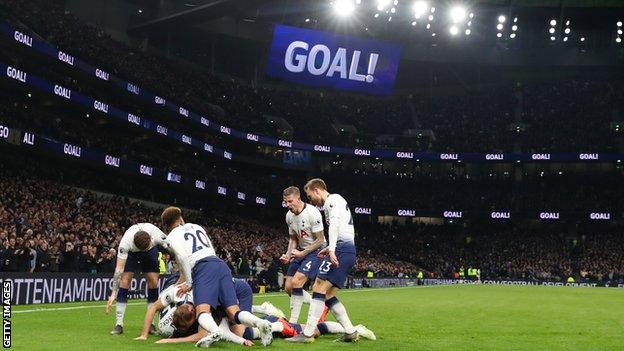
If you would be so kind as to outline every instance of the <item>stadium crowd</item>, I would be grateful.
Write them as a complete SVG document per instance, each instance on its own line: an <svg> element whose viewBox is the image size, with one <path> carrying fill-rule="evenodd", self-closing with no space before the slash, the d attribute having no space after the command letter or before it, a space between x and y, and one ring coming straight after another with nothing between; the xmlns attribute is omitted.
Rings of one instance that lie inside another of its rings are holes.
<svg viewBox="0 0 624 351"><path fill-rule="evenodd" d="M614 229L598 234L593 232L570 234L551 228L534 229L521 227L507 228L492 228L485 226L476 233L468 226L408 224L398 225L373 224L362 219L357 226L358 260L354 270L356 276L366 276L370 270L377 277L415 277L421 268L431 277L454 278L462 267L480 267L483 279L534 279L559 281L571 275L583 279L618 281L624 279L623 253L624 242ZM4 189L0 207L1 270L27 272L113 272L117 245L125 229L134 223L147 221L157 223L160 209L147 207L123 197L104 195L38 178L30 172L3 170L0 177L0 186ZM261 221L236 214L214 211L209 213L188 211L187 220L205 225L220 254L235 275L253 277L257 281L270 286L277 286L278 274L284 270L278 259L287 245L285 224L275 220Z"/></svg>
<svg viewBox="0 0 624 351"><path fill-rule="evenodd" d="M160 209L147 207L123 197L102 195L89 191L60 184L54 181L39 179L29 172L2 170L0 174L0 185L4 190L0 205L0 270L6 272L113 272L116 260L116 249L125 229L135 223L146 222L158 223ZM284 269L278 259L287 246L286 224L279 222L266 224L253 219L243 218L226 213L213 212L209 216L196 211L186 214L187 221L199 223L206 226L209 235L222 257L235 275L255 278L269 286L277 286L278 272ZM408 274L416 270L410 263L391 261L381 255L371 255L363 252L355 271L362 272L373 267L382 276L395 276L402 272Z"/></svg>
<svg viewBox="0 0 624 351"><path fill-rule="evenodd" d="M293 139L327 144L372 147L387 145L387 139L377 140L379 133L398 135L397 142L390 146L433 151L476 152L521 151L528 152L553 151L602 152L621 150L621 129L612 128L612 122L620 122L624 93L615 77L582 76L545 83L532 82L505 87L492 87L460 94L447 94L432 96L413 95L379 99L266 87L256 87L206 73L201 73L151 52L136 50L112 38L101 29L85 23L64 8L64 1L34 1L2 0L0 4L14 23L23 23L48 41L147 89L235 128L256 133L276 135L263 116L281 116L294 127ZM434 137L407 139L400 137L403 131L408 130L432 130ZM358 132L351 136L339 132L331 125L354 125Z"/></svg>

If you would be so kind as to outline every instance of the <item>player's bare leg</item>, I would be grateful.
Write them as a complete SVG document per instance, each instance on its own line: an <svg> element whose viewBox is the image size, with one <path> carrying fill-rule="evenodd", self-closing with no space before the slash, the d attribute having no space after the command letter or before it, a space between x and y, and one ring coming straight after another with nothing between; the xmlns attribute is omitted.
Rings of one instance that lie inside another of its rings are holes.
<svg viewBox="0 0 624 351"><path fill-rule="evenodd" d="M124 319L127 303L128 290L130 287L133 276L133 272L124 272L121 276L119 284L119 289L117 293L116 304L116 321L114 329L109 333L113 335L118 335L123 333L123 329Z"/></svg>

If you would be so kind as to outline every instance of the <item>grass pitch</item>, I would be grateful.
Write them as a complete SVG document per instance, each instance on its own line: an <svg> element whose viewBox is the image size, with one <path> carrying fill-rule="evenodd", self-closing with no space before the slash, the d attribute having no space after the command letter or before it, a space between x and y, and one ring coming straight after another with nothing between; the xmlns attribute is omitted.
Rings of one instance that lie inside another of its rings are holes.
<svg viewBox="0 0 624 351"><path fill-rule="evenodd" d="M335 335L319 337L313 344L290 344L278 338L267 350L392 350L624 350L624 318L624 290L613 288L583 288L532 286L514 286L457 285L445 286L341 291L339 297L346 307L354 324L363 324L376 333L377 341L361 340L356 344L334 343ZM12 350L163 350L194 350L193 344L156 345L157 337L150 337L147 342L131 340L139 334L145 310L144 301L130 301L126 314L124 332L121 336L108 335L114 324L114 312L107 317L104 313L104 302L24 306L13 306L12 325ZM255 295L255 305L267 300L288 313L288 296L281 294ZM244 347L220 341L211 348L219 350L232 350ZM308 305L305 305L300 318L305 320ZM253 349L263 349L257 341Z"/></svg>

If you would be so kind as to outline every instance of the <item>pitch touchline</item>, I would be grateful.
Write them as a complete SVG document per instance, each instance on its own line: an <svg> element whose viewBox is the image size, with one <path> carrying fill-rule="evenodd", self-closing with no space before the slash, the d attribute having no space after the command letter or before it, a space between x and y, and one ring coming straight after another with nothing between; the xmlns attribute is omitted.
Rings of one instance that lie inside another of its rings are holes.
<svg viewBox="0 0 624 351"><path fill-rule="evenodd" d="M103 304L101 305L87 305L66 307L50 308L39 308L26 310L12 311L13 314L30 313L36 312L57 311L75 310L79 309L102 308L107 305ZM382 288L362 289L358 289L344 290L340 292L341 294L346 293L363 292L378 291L393 290L411 288L417 288L415 287L394 287L390 288ZM288 296L282 292L280 293L272 293L259 295L258 293L253 295L258 298L267 297L284 297ZM444 286L446 285L429 285L427 286L418 286L418 288L426 288ZM128 303L128 305L145 305L145 302L134 302L132 303Z"/></svg>

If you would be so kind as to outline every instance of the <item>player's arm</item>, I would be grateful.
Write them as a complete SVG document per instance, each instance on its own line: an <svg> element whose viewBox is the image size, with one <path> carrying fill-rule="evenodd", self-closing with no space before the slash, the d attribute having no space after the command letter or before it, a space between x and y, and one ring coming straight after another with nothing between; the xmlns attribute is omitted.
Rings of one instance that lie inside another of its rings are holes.
<svg viewBox="0 0 624 351"><path fill-rule="evenodd" d="M143 328L140 336L133 340L146 340L148 336L150 327L152 323L157 312L162 311L165 307L159 298L147 311L144 320Z"/></svg>
<svg viewBox="0 0 624 351"><path fill-rule="evenodd" d="M342 207L347 207L346 203L342 205L339 201L338 203L328 204L325 205L332 205L334 206L329 206L328 217L329 226L328 231L328 246L325 251L330 257L332 264L336 267L338 267L339 263L335 254L335 250L337 245L337 241L339 233L339 223L341 215Z"/></svg>
<svg viewBox="0 0 624 351"><path fill-rule="evenodd" d="M183 249L175 240L167 240L169 252L175 256L178 266L180 273L180 278L177 280L185 283L178 289L177 296L182 296L186 293L191 290L192 286L192 270L189 261L183 255L185 251Z"/></svg>
<svg viewBox="0 0 624 351"><path fill-rule="evenodd" d="M229 321L225 318L223 318L219 326L223 334L223 340L231 342L237 344L245 346L254 346L253 342L237 335L230 330Z"/></svg>
<svg viewBox="0 0 624 351"><path fill-rule="evenodd" d="M303 252L303 256L305 256L312 252L318 250L325 242L324 232L324 228L321 213L315 208L313 208L313 214L309 220L312 225L312 231L313 237L315 241L306 248Z"/></svg>
<svg viewBox="0 0 624 351"><path fill-rule="evenodd" d="M192 289L193 280L192 282L192 269L189 261L185 258L181 257L181 255L176 255L176 259L180 272L180 276L179 281L183 282L183 283L177 293L177 296L182 296L186 293Z"/></svg>
<svg viewBox="0 0 624 351"><path fill-rule="evenodd" d="M319 249L325 242L324 232L323 231L319 231L317 232L313 232L313 236L315 240L312 244L309 245L306 249L302 251L302 256L306 256L310 253L315 251Z"/></svg>
<svg viewBox="0 0 624 351"><path fill-rule="evenodd" d="M298 242L297 233L296 233L289 228L289 241L287 250L285 254L284 254L280 257L280 261L285 264L289 262L292 256L292 251L296 249L298 244Z"/></svg>
<svg viewBox="0 0 624 351"><path fill-rule="evenodd" d="M125 257L119 257L122 255L121 250L118 254L116 265L111 285L111 292L106 308L106 314L110 313L111 308L113 303L116 299L121 277L124 271L127 258L127 252Z"/></svg>
<svg viewBox="0 0 624 351"><path fill-rule="evenodd" d="M156 343L160 344L165 343L179 343L192 342L196 342L200 340L204 337L208 335L207 331L206 331L200 327L197 333L191 335L186 337L176 338L167 338L159 340Z"/></svg>
<svg viewBox="0 0 624 351"><path fill-rule="evenodd" d="M169 249L169 244L166 238L167 238L166 234L159 228L157 226L153 225L150 224L147 228L149 232L151 237L153 238L154 244L159 246L165 249Z"/></svg>

